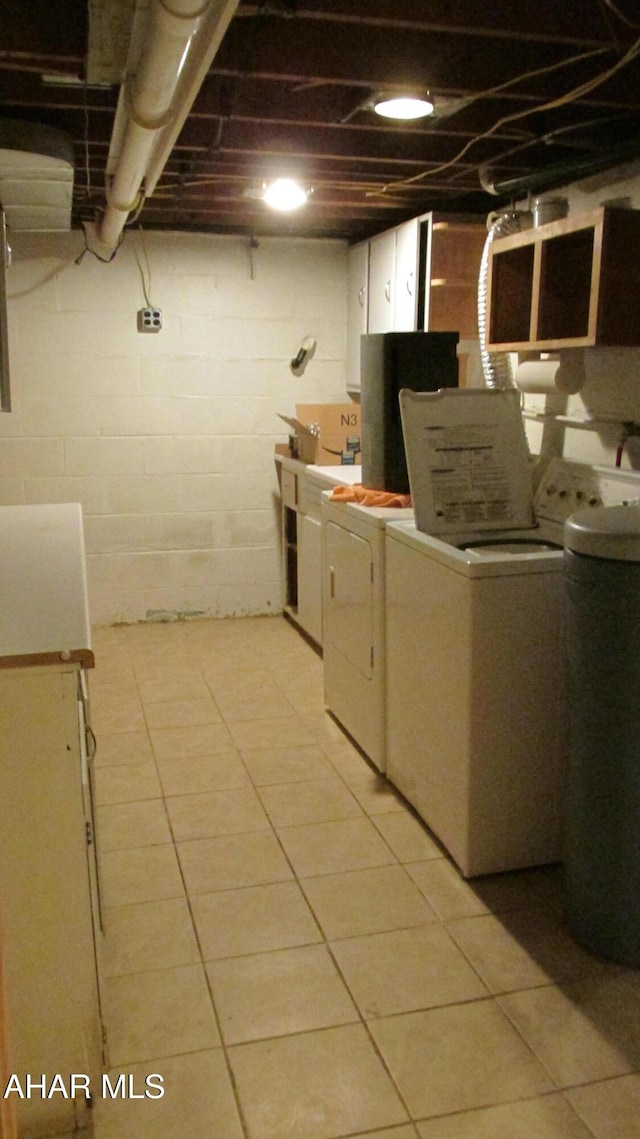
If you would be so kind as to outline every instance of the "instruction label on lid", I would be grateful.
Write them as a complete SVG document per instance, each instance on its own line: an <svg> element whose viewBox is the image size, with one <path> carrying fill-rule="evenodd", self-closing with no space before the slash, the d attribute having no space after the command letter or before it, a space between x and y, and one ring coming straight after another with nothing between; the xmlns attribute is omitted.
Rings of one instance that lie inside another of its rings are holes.
<svg viewBox="0 0 640 1139"><path fill-rule="evenodd" d="M452 532L470 528L494 530L532 526L534 521L532 494L528 465L528 455L516 392L491 390L418 393L402 390L400 397L402 418L412 499L418 529L434 534Z"/></svg>
<svg viewBox="0 0 640 1139"><path fill-rule="evenodd" d="M431 474L433 499L436 518L458 526L490 521L492 525L502 523L513 527L514 508L511 497L507 464L500 438L496 438L496 429L491 424L457 426L435 426L425 431L425 459Z"/></svg>

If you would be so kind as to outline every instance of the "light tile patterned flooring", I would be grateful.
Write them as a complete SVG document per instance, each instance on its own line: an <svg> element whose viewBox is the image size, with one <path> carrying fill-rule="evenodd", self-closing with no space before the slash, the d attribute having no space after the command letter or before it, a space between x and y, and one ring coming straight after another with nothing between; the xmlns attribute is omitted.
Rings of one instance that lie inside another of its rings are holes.
<svg viewBox="0 0 640 1139"><path fill-rule="evenodd" d="M163 1099L95 1101L96 1139L590 1139L640 1139L640 972L600 961L580 950L564 931L559 871L550 868L464 882L425 828L352 746L323 708L321 659L284 619L275 617L97 629L94 638L97 667L90 677L93 725L98 738L97 783L101 871L107 930L102 964L104 1007L113 1073L132 1073L138 1094L148 1073L160 1073L166 1090Z"/></svg>

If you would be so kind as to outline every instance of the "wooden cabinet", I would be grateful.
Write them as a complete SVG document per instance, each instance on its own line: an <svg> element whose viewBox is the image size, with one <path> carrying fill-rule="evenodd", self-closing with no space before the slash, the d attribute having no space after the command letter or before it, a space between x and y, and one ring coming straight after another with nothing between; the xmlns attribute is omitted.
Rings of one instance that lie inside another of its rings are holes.
<svg viewBox="0 0 640 1139"><path fill-rule="evenodd" d="M489 350L557 350L561 348L593 346L640 346L640 307L637 302L640 285L640 210L602 207L589 212L557 220L536 228L496 239L491 250L487 288L489 307L487 325Z"/></svg>
<svg viewBox="0 0 640 1139"><path fill-rule="evenodd" d="M27 1072L36 1080L62 1073L67 1083L71 1072L88 1076L94 1089L99 1088L104 1056L97 970L100 929L91 787L91 748L84 677L79 663L0 669L0 864L2 868L0 897L3 923L7 1020L12 1069L23 1082ZM36 1092L29 1098L14 1096L19 1136L48 1136L80 1127L86 1108L84 1094L72 1099L56 1093L51 1098Z"/></svg>
<svg viewBox="0 0 640 1139"><path fill-rule="evenodd" d="M293 615L297 614L298 606L298 482L299 476L297 472L282 465L280 476L282 515L283 574L284 582L284 610Z"/></svg>
<svg viewBox="0 0 640 1139"><path fill-rule="evenodd" d="M421 219L420 298L419 310L422 315L422 327L427 331L458 331L461 340L478 339L477 295L480 265L487 234L486 225L478 221L468 221L431 214Z"/></svg>

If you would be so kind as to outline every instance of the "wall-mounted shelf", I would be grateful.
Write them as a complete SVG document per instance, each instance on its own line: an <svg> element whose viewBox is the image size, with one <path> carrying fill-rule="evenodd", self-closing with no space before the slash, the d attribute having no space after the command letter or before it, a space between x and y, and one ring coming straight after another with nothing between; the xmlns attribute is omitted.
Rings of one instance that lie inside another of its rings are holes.
<svg viewBox="0 0 640 1139"><path fill-rule="evenodd" d="M489 300L487 348L491 351L552 350L569 347L604 346L640 346L640 210L601 207L590 212L565 218L495 240L491 250L487 288Z"/></svg>

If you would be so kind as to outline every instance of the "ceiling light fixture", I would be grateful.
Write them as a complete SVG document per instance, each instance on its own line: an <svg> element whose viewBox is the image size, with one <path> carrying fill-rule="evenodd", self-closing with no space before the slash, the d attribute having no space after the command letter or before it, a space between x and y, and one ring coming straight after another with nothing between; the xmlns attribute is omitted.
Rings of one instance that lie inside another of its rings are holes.
<svg viewBox="0 0 640 1139"><path fill-rule="evenodd" d="M308 200L309 192L301 187L297 182L289 178L278 178L264 190L263 199L267 205L276 210L286 212L299 208Z"/></svg>
<svg viewBox="0 0 640 1139"><path fill-rule="evenodd" d="M430 96L398 95L385 94L374 97L373 108L377 114L383 117L400 120L411 120L426 117L434 112L434 104Z"/></svg>

